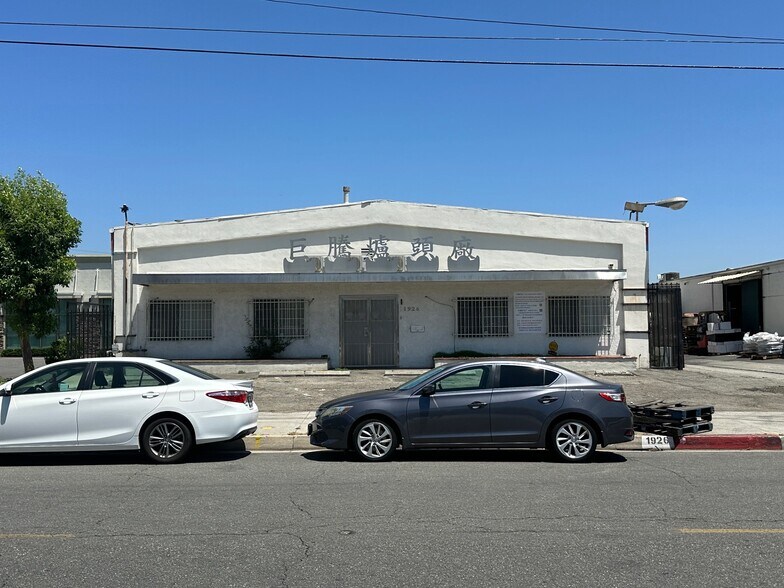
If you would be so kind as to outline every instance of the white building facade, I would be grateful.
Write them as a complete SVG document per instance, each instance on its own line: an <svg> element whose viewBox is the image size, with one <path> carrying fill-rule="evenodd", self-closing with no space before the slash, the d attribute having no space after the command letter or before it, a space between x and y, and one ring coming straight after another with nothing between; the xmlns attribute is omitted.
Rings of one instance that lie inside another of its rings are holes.
<svg viewBox="0 0 784 588"><path fill-rule="evenodd" d="M274 335L289 342L279 358L329 358L330 367L430 367L435 353L473 352L510 355L547 355L554 342L559 355L622 355L636 357L639 366L648 367L646 223L582 218L386 201L370 201L241 216L130 226L113 229L115 331L118 352L181 359L233 359L245 357L244 349L253 337Z"/></svg>

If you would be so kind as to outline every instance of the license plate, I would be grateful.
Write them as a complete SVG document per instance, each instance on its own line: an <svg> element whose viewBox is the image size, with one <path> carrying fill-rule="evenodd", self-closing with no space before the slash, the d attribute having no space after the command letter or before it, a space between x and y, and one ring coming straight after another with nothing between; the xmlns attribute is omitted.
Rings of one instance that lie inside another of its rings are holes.
<svg viewBox="0 0 784 588"><path fill-rule="evenodd" d="M642 435L642 449L651 449L668 450L674 448L674 440L671 436L657 435Z"/></svg>

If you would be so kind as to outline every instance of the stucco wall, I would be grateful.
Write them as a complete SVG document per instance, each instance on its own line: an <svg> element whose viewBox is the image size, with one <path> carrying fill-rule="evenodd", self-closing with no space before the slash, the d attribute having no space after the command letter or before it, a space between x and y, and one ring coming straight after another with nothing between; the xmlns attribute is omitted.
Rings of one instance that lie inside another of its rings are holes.
<svg viewBox="0 0 784 588"><path fill-rule="evenodd" d="M243 347L248 344L250 332L247 320L250 315L250 301L256 298L305 298L309 300L306 311L308 337L292 342L280 357L318 357L328 354L332 368L340 364L340 296L392 295L396 297L398 310L399 363L400 367L429 367L434 353L470 350L498 354L547 354L548 343L556 339L561 355L616 355L624 352L620 328L621 317L617 286L606 282L589 283L565 282L536 283L528 282L524 284L509 283L489 284L466 283L458 286L442 284L397 284L392 288L384 284L328 284L309 289L290 285L256 287L218 286L155 286L144 288L133 320L135 325L133 347L147 355L178 359L223 358L244 358ZM552 337L545 334L517 334L514 329L512 308L510 303L510 337L455 337L454 305L456 296L506 296L511 298L519 291L543 292L547 295L610 295L613 306L613 333L608 337ZM147 335L147 303L153 298L168 299L214 300L213 339L202 341L149 341Z"/></svg>
<svg viewBox="0 0 784 588"><path fill-rule="evenodd" d="M434 254L439 258L438 271L447 271L447 260L459 239L470 239L473 254L480 259L479 271L516 270L624 270L628 276L622 283L605 281L492 282L338 283L291 285L178 285L131 286L129 290L129 347L146 350L146 354L177 358L241 358L250 333L246 321L253 297L311 299L308 309L308 339L294 341L283 354L286 358L329 355L334 366L339 360L339 296L394 294L399 300L399 366L426 367L434 352L467 349L492 353L545 354L551 337L543 334L490 338L454 339L454 297L459 296L506 296L510 298L510 326L513 332L511 300L515 292L534 291L554 295L611 295L613 307L613 334L605 342L593 337L566 337L558 339L561 353L582 355L631 353L647 362L647 335L638 333L629 339L623 331L647 329L645 306L624 306L620 289L644 290L647 283L647 257L644 223L615 220L591 219L380 201L274 213L137 226L128 231L129 276L144 274L284 273L284 260L291 257L293 239L306 239L299 253L320 258L328 256L330 239L344 235L354 248L352 254L358 256L371 238L386 237L389 256L411 256L413 240L431 236ZM215 300L215 333L212 341L148 342L146 316L150 298ZM116 228L114 238L115 331L118 342L124 342L123 293L123 228Z"/></svg>
<svg viewBox="0 0 784 588"><path fill-rule="evenodd" d="M719 311L723 310L723 289L721 284L698 284L698 282L708 278L701 277L696 279L689 279L677 282L681 284L682 307L684 312L692 313L707 311Z"/></svg>
<svg viewBox="0 0 784 588"><path fill-rule="evenodd" d="M307 239L305 255L326 256L329 252L329 238L345 234L354 247L354 255L370 239L383 235L389 238L389 255L411 255L411 238L433 236L437 254L443 262L450 253L455 240L468 235L475 251L482 256L481 270L508 269L606 269L610 263L627 271L627 287L644 287L647 280L647 256L644 223L606 219L593 219L382 201L369 202L254 215L135 226L129 232L130 250L139 252L140 271L149 272L229 272L252 271L262 273L283 272L283 259L289 256L291 239ZM114 254L123 252L122 226L115 229Z"/></svg>

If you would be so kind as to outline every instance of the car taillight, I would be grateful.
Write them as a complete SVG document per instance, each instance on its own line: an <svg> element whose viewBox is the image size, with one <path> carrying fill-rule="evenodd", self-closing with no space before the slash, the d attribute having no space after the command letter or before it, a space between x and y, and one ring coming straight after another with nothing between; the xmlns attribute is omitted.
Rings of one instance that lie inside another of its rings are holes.
<svg viewBox="0 0 784 588"><path fill-rule="evenodd" d="M598 394L603 398L608 401L615 402L621 402L626 403L625 393L621 392L607 391L603 391Z"/></svg>
<svg viewBox="0 0 784 588"><path fill-rule="evenodd" d="M207 393L207 396L220 400L231 402L243 403L247 403L248 393L247 391L235 390L226 390L224 391L220 391Z"/></svg>

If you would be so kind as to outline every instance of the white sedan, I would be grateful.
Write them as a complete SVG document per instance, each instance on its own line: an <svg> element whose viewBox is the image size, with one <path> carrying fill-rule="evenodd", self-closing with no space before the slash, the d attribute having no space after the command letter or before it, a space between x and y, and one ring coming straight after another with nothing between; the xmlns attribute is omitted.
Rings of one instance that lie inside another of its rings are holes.
<svg viewBox="0 0 784 588"><path fill-rule="evenodd" d="M154 462L171 463L183 459L194 445L238 439L254 432L257 426L258 409L253 399L252 382L219 379L207 373L163 359L110 357L63 361L36 369L0 386L0 452L46 452L140 449Z"/></svg>

